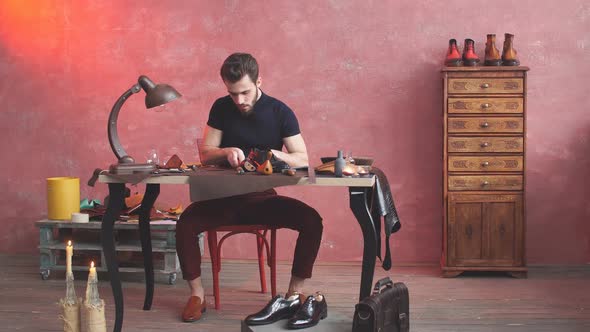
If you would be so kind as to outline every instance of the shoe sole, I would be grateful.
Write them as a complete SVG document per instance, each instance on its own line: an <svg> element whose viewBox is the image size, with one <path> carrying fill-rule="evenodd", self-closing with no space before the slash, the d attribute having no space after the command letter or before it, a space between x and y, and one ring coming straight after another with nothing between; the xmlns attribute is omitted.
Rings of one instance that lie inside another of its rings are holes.
<svg viewBox="0 0 590 332"><path fill-rule="evenodd" d="M188 323L192 323L198 321L202 318L202 314L198 319L182 319L182 321ZM205 307L201 310L201 314L205 313L206 311L206 307Z"/></svg>
<svg viewBox="0 0 590 332"><path fill-rule="evenodd" d="M502 65L505 66L519 66L520 62L517 60L502 60Z"/></svg>
<svg viewBox="0 0 590 332"><path fill-rule="evenodd" d="M502 65L502 61L500 60L485 60L484 65L487 66L500 66Z"/></svg>
<svg viewBox="0 0 590 332"><path fill-rule="evenodd" d="M284 320L289 318L293 315L285 315L284 317L282 316L279 318L272 320L274 321L260 322L244 322L249 326L259 326L273 324L281 320Z"/></svg>
<svg viewBox="0 0 590 332"><path fill-rule="evenodd" d="M479 60L480 59L476 59L474 60L463 60L464 66L476 66L478 64Z"/></svg>
<svg viewBox="0 0 590 332"><path fill-rule="evenodd" d="M311 324L301 325L292 325L288 324L287 327L289 329L294 330L299 329L303 329L315 326L316 325L322 320L328 317L328 315L327 311L321 315L320 316L318 322L316 322Z"/></svg>
<svg viewBox="0 0 590 332"><path fill-rule="evenodd" d="M458 67L463 65L462 60L450 60L445 62L445 65L451 67Z"/></svg>

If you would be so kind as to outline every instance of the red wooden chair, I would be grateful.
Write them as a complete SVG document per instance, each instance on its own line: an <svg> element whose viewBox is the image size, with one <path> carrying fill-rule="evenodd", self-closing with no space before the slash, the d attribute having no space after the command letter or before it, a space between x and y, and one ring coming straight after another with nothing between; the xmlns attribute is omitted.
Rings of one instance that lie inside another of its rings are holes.
<svg viewBox="0 0 590 332"><path fill-rule="evenodd" d="M267 262L271 271L271 291L273 298L276 294L276 229L263 225L234 225L232 226L221 226L207 231L207 237L212 266L213 284L216 310L220 308L219 275L221 267L221 248L224 241L229 237L236 234L248 233L256 235L260 280L262 293L266 293L267 289L266 282L264 262L264 251L266 248ZM226 232L218 242L217 238L217 232ZM267 238L267 234L270 230L270 246Z"/></svg>

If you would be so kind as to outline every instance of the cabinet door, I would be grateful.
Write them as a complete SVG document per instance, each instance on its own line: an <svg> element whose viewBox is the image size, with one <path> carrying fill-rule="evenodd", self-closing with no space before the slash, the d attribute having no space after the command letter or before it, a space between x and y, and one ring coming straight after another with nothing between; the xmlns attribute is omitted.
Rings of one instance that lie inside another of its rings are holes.
<svg viewBox="0 0 590 332"><path fill-rule="evenodd" d="M447 230L448 238L448 244L447 258L449 266L518 266L522 265L523 226L522 221L522 195L518 194L511 195L499 194L469 194L449 193Z"/></svg>
<svg viewBox="0 0 590 332"><path fill-rule="evenodd" d="M519 266L523 264L523 245L524 241L523 236L523 218L522 195L517 195L510 201L491 201L484 203L484 213L487 219L489 235L489 249L487 253L487 258L493 266Z"/></svg>

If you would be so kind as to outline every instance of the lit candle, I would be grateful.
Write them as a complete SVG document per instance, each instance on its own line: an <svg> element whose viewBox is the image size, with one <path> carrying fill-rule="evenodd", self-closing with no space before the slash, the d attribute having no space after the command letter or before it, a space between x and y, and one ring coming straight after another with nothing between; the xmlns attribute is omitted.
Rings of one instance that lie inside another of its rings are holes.
<svg viewBox="0 0 590 332"><path fill-rule="evenodd" d="M73 246L71 241L68 241L66 248L66 270L68 274L71 273L72 273L72 262L73 250Z"/></svg>
<svg viewBox="0 0 590 332"><path fill-rule="evenodd" d="M89 275L88 279L93 281L97 280L96 267L95 269L94 263L92 260L91 265L91 266L89 270Z"/></svg>
<svg viewBox="0 0 590 332"><path fill-rule="evenodd" d="M99 297L97 285L98 280L97 278L96 269L93 262L91 262L91 266L89 272L86 291L86 295L85 304L92 306L98 306L101 304L101 300Z"/></svg>

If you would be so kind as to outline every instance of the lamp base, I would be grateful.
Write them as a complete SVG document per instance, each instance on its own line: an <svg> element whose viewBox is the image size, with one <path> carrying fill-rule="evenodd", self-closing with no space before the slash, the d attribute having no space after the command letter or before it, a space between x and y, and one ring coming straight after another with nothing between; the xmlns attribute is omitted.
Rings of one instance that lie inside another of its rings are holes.
<svg viewBox="0 0 590 332"><path fill-rule="evenodd" d="M151 173L157 170L157 165L153 164L138 164L132 163L130 164L114 164L110 165L109 169L109 173L114 174L124 174L145 173Z"/></svg>

